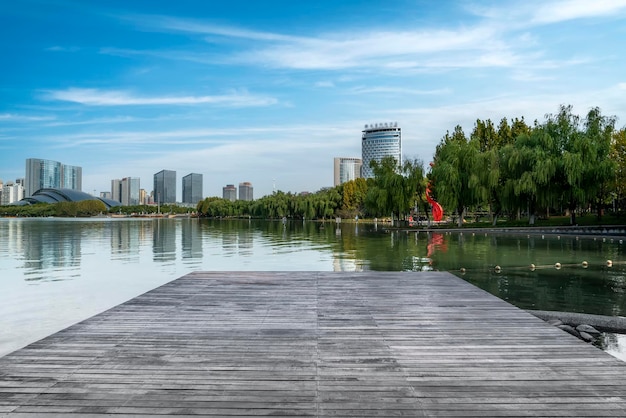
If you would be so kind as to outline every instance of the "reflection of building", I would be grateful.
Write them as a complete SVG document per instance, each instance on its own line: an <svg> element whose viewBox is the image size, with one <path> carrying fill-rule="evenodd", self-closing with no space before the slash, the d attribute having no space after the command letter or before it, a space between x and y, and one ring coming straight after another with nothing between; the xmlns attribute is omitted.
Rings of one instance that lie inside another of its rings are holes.
<svg viewBox="0 0 626 418"><path fill-rule="evenodd" d="M176 203L176 171L168 170L162 170L154 175L154 196L155 202L160 204L165 203Z"/></svg>
<svg viewBox="0 0 626 418"><path fill-rule="evenodd" d="M182 220L181 230L182 236L182 258L202 258L202 237L200 227L198 223L191 219Z"/></svg>
<svg viewBox="0 0 626 418"><path fill-rule="evenodd" d="M185 203L196 204L202 200L203 179L202 174L191 173L182 178L182 202Z"/></svg>
<svg viewBox="0 0 626 418"><path fill-rule="evenodd" d="M153 257L155 261L170 261L176 259L176 225L179 223L166 219L156 219L153 224Z"/></svg>
<svg viewBox="0 0 626 418"><path fill-rule="evenodd" d="M61 229L59 225L47 224L42 223L37 227L32 227L24 228L23 239L28 244L24 246L24 267L40 275L47 271L59 271L59 269L67 267L79 266L81 261L81 241L84 226L79 223L64 223ZM47 277L41 276L32 276L36 280L44 279Z"/></svg>
<svg viewBox="0 0 626 418"><path fill-rule="evenodd" d="M111 193L112 199L118 201L125 206L140 204L140 179L138 178L127 177L120 180L116 179L111 181Z"/></svg>
<svg viewBox="0 0 626 418"><path fill-rule="evenodd" d="M100 198L108 199L112 199L112 195L111 192L100 192Z"/></svg>
<svg viewBox="0 0 626 418"><path fill-rule="evenodd" d="M339 185L355 179L361 177L361 172L362 160L358 158L342 157L335 157L334 160L334 187Z"/></svg>
<svg viewBox="0 0 626 418"><path fill-rule="evenodd" d="M239 200L248 201L252 201L253 199L253 188L251 183L249 182L242 182L244 183L239 183Z"/></svg>
<svg viewBox="0 0 626 418"><path fill-rule="evenodd" d="M30 197L38 190L44 188L62 188L76 190L82 190L82 168L75 166L65 165L59 162L48 160L31 158L26 160L25 193L25 197Z"/></svg>
<svg viewBox="0 0 626 418"><path fill-rule="evenodd" d="M111 248L112 258L128 259L131 256L137 258L140 251L141 233L140 228L142 227L142 223L130 222L115 222L111 224Z"/></svg>
<svg viewBox="0 0 626 418"><path fill-rule="evenodd" d="M401 164L401 128L397 127L397 123L380 123L371 125L365 125L365 129L362 132L362 178L373 178L374 175L370 165L371 160L382 161L383 157L390 156L394 157L399 165Z"/></svg>
<svg viewBox="0 0 626 418"><path fill-rule="evenodd" d="M223 187L223 199L229 200L231 201L235 201L237 197L237 189L234 185L230 184L226 185L228 186Z"/></svg>

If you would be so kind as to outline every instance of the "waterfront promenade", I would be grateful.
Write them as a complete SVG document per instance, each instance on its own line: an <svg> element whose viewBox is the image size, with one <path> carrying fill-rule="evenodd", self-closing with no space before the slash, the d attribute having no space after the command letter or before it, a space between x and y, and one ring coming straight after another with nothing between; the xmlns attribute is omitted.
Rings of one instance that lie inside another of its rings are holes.
<svg viewBox="0 0 626 418"><path fill-rule="evenodd" d="M316 416L323 417L412 416L626 416L626 364L527 313L446 272L371 272L347 273L313 272L198 272L187 275L0 359L0 416L177 416Z"/></svg>

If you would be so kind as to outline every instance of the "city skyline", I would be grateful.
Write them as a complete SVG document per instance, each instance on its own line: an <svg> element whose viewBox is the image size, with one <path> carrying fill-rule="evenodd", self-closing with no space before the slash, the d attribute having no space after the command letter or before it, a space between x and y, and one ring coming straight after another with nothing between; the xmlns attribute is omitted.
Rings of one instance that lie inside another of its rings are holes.
<svg viewBox="0 0 626 418"><path fill-rule="evenodd" d="M82 190L89 193L107 191L118 173L128 173L150 185L153 174L163 166L180 173L204 173L203 196L219 196L219 188L245 178L254 183L256 199L277 190L288 192L316 191L333 185L333 159L338 156L357 157L361 156L361 129L367 124L395 121L402 127L402 157L421 159L427 167L441 138L459 124L469 136L476 119L525 118L529 124L557 111L560 104L571 104L575 114L583 115L597 105L605 116L616 115L618 129L626 124L626 59L621 52L626 29L626 2L609 0L590 2L577 0L515 1L452 1L400 0L383 4L372 0L321 1L314 4L284 1L219 3L198 1L174 2L159 0L147 3L112 0L108 2L25 0L0 4L0 52L6 65L0 67L0 178L6 181L24 177L24 161L33 156L83 167ZM178 183L176 201L182 201L182 189Z"/></svg>

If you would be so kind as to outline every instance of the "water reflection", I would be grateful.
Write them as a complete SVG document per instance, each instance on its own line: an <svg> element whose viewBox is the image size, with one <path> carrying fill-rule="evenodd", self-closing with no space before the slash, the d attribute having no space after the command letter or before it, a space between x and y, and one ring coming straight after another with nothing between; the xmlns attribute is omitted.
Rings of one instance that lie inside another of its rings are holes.
<svg viewBox="0 0 626 418"><path fill-rule="evenodd" d="M626 248L619 240L547 236L511 236L476 233L455 234L440 232L391 231L382 224L286 221L167 219L130 220L116 219L89 220L79 219L0 219L0 292L17 301L15 307L0 306L3 329L15 318L14 325L26 317L25 311L74 322L97 307L105 308L194 270L229 270L408 271L443 270L453 272L468 281L522 308L626 316ZM63 308L56 306L48 312L43 311L41 299L63 301ZM23 285L51 285L38 290L37 296ZM612 267L607 267L606 260L612 260ZM562 267L557 270L554 264L558 262Z"/></svg>

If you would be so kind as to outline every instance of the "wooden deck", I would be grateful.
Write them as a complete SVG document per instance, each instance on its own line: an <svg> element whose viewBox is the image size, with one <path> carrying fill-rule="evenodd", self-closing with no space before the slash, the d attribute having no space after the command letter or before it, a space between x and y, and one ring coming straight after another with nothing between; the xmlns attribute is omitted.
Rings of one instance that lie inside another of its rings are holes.
<svg viewBox="0 0 626 418"><path fill-rule="evenodd" d="M291 272L201 272L192 273L0 359L0 416L161 416L316 416L323 417L416 416L626 416L626 364L515 307L445 272L406 273L380 272L350 273Z"/></svg>

